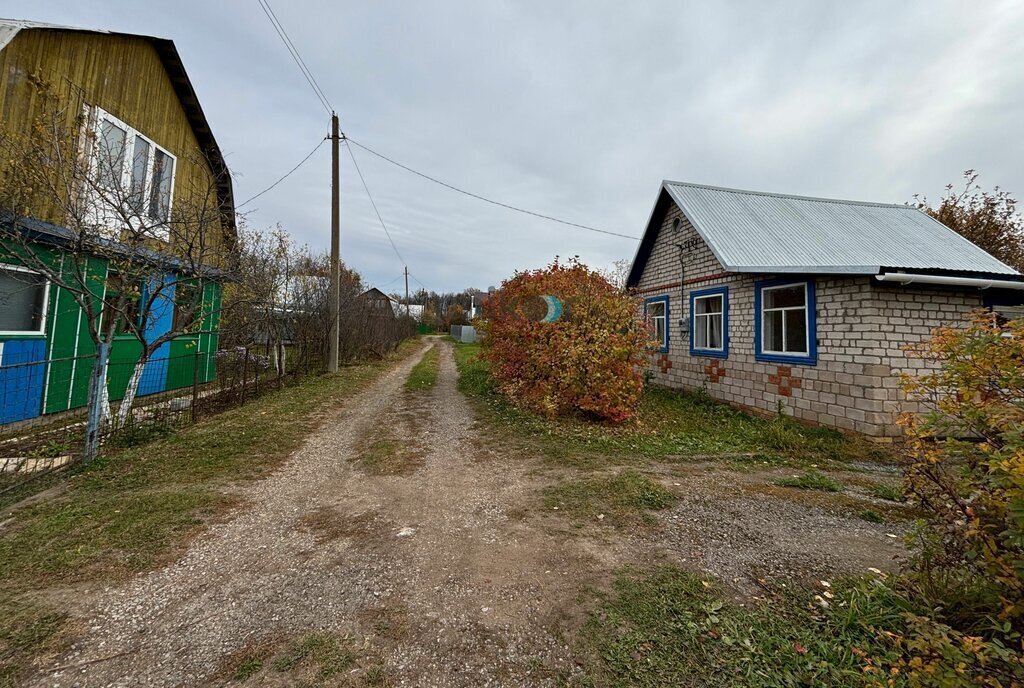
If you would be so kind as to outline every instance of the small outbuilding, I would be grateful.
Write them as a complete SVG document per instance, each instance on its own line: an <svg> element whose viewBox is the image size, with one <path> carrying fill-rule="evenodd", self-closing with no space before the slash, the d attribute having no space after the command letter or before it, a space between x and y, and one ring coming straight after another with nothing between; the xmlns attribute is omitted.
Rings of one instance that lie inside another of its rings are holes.
<svg viewBox="0 0 1024 688"><path fill-rule="evenodd" d="M1010 318L1024 316L1024 276L913 206L861 202L757 192L678 182L664 181L629 272L626 285L644 298L644 311L656 333L657 343L649 362L655 383L678 388L705 388L713 398L761 413L783 412L803 421L859 432L881 439L897 436L896 415L902 402L898 375L921 368L925 362L907 356L905 345L924 341L938 325L962 322L971 310L987 306Z"/></svg>

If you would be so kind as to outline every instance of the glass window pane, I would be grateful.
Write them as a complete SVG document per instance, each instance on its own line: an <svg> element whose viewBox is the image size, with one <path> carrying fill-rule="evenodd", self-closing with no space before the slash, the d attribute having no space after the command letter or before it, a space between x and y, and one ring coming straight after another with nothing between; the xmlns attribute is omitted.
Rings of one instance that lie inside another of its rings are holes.
<svg viewBox="0 0 1024 688"><path fill-rule="evenodd" d="M0 331L13 332L36 332L41 329L45 304L45 278L39 274L16 271L0 270Z"/></svg>
<svg viewBox="0 0 1024 688"><path fill-rule="evenodd" d="M700 314L705 313L718 313L722 312L722 296L718 296L700 297L695 299L696 313Z"/></svg>
<svg viewBox="0 0 1024 688"><path fill-rule="evenodd" d="M785 311L785 318L786 348L787 353L807 353L807 345L806 310L802 310Z"/></svg>
<svg viewBox="0 0 1024 688"><path fill-rule="evenodd" d="M660 317L654 320L655 331L656 339L663 344L665 341L665 317Z"/></svg>
<svg viewBox="0 0 1024 688"><path fill-rule="evenodd" d="M779 352L783 351L783 311L770 311L763 313L762 342L762 350Z"/></svg>
<svg viewBox="0 0 1024 688"><path fill-rule="evenodd" d="M698 315L694 319L694 339L693 344L694 348L699 349L707 348L707 317Z"/></svg>
<svg viewBox="0 0 1024 688"><path fill-rule="evenodd" d="M652 302L648 304L648 316L651 318L664 317L664 310L665 304L662 302Z"/></svg>
<svg viewBox="0 0 1024 688"><path fill-rule="evenodd" d="M723 348L722 341L722 314L705 317L708 324L707 331L707 341L706 345L708 349L719 350Z"/></svg>
<svg viewBox="0 0 1024 688"><path fill-rule="evenodd" d="M170 201L171 185L174 161L164 151L156 150L154 158L152 179L150 193L150 218L158 222L164 222L168 220Z"/></svg>
<svg viewBox="0 0 1024 688"><path fill-rule="evenodd" d="M794 307L805 305L805 288L802 284L789 287L770 289L766 289L762 292L764 302L763 307L767 309L774 308Z"/></svg>
<svg viewBox="0 0 1024 688"><path fill-rule="evenodd" d="M146 178L151 154L151 145L143 138L136 136L133 151L133 159L131 181L132 204L137 212L141 212L144 206L144 198Z"/></svg>
<svg viewBox="0 0 1024 688"><path fill-rule="evenodd" d="M108 188L115 189L121 184L126 154L126 131L108 120L104 119L100 124L100 134L97 151L98 179L99 183Z"/></svg>

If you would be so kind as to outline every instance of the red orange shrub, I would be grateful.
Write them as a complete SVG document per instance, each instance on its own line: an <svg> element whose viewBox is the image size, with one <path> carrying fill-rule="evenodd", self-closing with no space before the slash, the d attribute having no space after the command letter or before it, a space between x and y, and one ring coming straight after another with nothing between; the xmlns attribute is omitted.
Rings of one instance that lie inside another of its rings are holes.
<svg viewBox="0 0 1024 688"><path fill-rule="evenodd" d="M485 308L485 321L478 324L483 333L482 355L489 365L489 374L497 389L516 405L549 417L576 414L616 422L632 417L641 396L643 382L639 367L650 335L637 319L638 306L636 300L620 291L599 274L574 260L565 265L557 260L545 269L517 273L489 298ZM563 309L560 317L550 322L542 321L550 310L543 297L556 296Z"/></svg>

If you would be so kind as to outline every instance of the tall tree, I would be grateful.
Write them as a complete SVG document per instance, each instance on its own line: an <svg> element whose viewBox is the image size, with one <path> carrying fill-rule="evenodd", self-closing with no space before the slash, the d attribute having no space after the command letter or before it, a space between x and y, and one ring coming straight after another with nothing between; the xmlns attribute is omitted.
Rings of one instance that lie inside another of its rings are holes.
<svg viewBox="0 0 1024 688"><path fill-rule="evenodd" d="M932 207L926 198L917 194L915 198L916 206L1000 260L1019 271L1024 272L1024 220L1016 209L1016 200L1006 191L997 186L990 192L983 189L977 183L979 175L974 169L964 171L962 187L958 188L952 184L948 185L937 207Z"/></svg>

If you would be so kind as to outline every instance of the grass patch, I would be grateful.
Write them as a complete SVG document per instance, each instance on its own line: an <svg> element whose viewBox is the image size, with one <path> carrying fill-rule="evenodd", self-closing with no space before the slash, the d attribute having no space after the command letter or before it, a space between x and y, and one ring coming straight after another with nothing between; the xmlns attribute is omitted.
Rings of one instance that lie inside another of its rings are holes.
<svg viewBox="0 0 1024 688"><path fill-rule="evenodd" d="M557 511L572 517L591 519L603 514L611 520L621 522L630 516L644 511L664 509L676 501L675 495L658 483L632 470L626 470L616 475L564 482L545 489L543 503L546 510Z"/></svg>
<svg viewBox="0 0 1024 688"><path fill-rule="evenodd" d="M434 345L426 352L422 358L412 369L405 383L405 388L411 390L424 390L432 388L436 383L439 370L439 350L437 345Z"/></svg>
<svg viewBox="0 0 1024 688"><path fill-rule="evenodd" d="M844 435L832 429L805 426L785 417L766 419L753 416L716 401L705 394L650 387L645 391L635 421L617 426L570 418L548 420L513 407L494 391L487 377L487 364L478 357L480 344L458 344L453 348L459 374L458 388L474 401L494 428L506 436L501 440L513 439L544 455L549 462L581 468L602 468L612 464L634 464L652 460L684 461L721 459L738 466L789 465L808 466L815 464L862 462L892 462L892 458L885 449L862 438Z"/></svg>
<svg viewBox="0 0 1024 688"><path fill-rule="evenodd" d="M390 438L377 438L364 447L355 460L356 464L367 473L375 475L406 475L413 472L422 465L422 458L417 447L410 445L406 442Z"/></svg>
<svg viewBox="0 0 1024 688"><path fill-rule="evenodd" d="M774 484L784 487L790 487L802 489L823 491L828 492L838 492L842 490L842 485L830 477L819 471L810 471L802 475L780 479Z"/></svg>
<svg viewBox="0 0 1024 688"><path fill-rule="evenodd" d="M827 609L815 604L813 591L793 592L787 597L749 608L728 603L714 584L679 568L668 566L641 574L628 572L616 576L611 594L600 594L583 635L595 660L589 679L595 685L652 688L663 686L865 686L885 683L885 677L864 673L864 659L886 651L879 630L902 631L908 605L902 598L877 580L860 580L832 588L833 601Z"/></svg>
<svg viewBox="0 0 1024 688"><path fill-rule="evenodd" d="M285 649L284 653L272 662L271 666L274 671L281 673L290 672L304 664L312 664L316 666L319 677L325 679L337 675L354 664L356 657L343 641L328 633L311 633L296 639Z"/></svg>
<svg viewBox="0 0 1024 688"><path fill-rule="evenodd" d="M858 513L858 517L866 522L875 523L884 523L885 519L879 512L873 509L864 509Z"/></svg>
<svg viewBox="0 0 1024 688"><path fill-rule="evenodd" d="M902 490L899 486L889 483L879 483L871 487L870 491L873 496L884 500L901 503L905 501L904 495Z"/></svg>
<svg viewBox="0 0 1024 688"><path fill-rule="evenodd" d="M27 667L63 623L60 614L29 601L24 593L98 578L111 585L133 574L172 561L202 528L236 500L225 488L237 481L263 478L299 447L307 434L319 424L319 411L361 390L390 366L395 357L407 355L419 343L408 341L392 359L343 368L337 375L312 377L143 446L110 453L71 472L62 496L19 510L0 538L0 665ZM49 620L32 626L39 632L24 636L25 617Z"/></svg>

